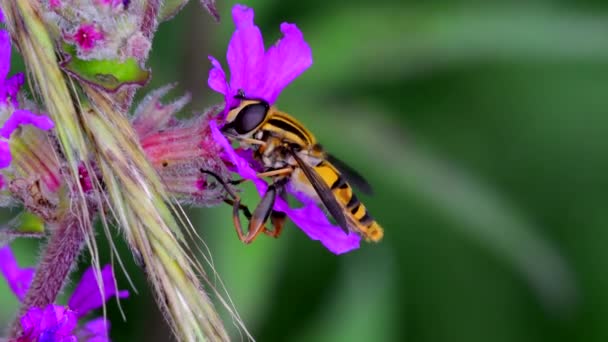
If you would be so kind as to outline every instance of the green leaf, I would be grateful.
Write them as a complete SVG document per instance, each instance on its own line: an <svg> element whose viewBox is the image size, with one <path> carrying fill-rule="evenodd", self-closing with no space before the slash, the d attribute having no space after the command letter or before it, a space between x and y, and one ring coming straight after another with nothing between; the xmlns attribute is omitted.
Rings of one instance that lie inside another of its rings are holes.
<svg viewBox="0 0 608 342"><path fill-rule="evenodd" d="M25 210L22 214L15 218L14 223L17 232L29 234L33 233L35 234L39 233L43 233L45 229L45 225L43 220L38 216Z"/></svg>
<svg viewBox="0 0 608 342"><path fill-rule="evenodd" d="M21 237L42 237L45 230L45 225L43 220L39 216L27 211L23 211L9 222L7 224L0 227L0 247L1 247L11 242L14 238Z"/></svg>
<svg viewBox="0 0 608 342"><path fill-rule="evenodd" d="M135 58L128 58L123 61L115 60L83 60L78 57L74 46L68 45L64 45L64 50L66 53L67 58L61 65L62 69L81 80L109 91L114 92L122 86L126 84L137 84L142 85L146 84L150 76L150 72L140 66Z"/></svg>

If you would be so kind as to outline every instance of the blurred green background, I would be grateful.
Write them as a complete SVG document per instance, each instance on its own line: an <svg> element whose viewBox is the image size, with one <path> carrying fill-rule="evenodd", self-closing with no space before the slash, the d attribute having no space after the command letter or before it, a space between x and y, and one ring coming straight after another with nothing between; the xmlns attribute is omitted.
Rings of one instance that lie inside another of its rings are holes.
<svg viewBox="0 0 608 342"><path fill-rule="evenodd" d="M605 341L608 337L608 93L608 3L601 1L538 1L520 2L378 0L374 1L265 1L242 2L256 9L256 19L269 45L279 37L279 23L286 21L298 23L313 51L314 65L283 92L277 105L303 121L327 149L364 174L375 188L374 196L360 196L385 230L385 239L377 245L363 244L360 250L336 257L290 224L278 240L262 237L247 247L238 240L231 223L229 206L189 211L212 253L215 266L249 331L260 341ZM174 95L190 90L195 98L188 111L197 111L223 99L206 87L209 54L223 61L233 26L229 11L234 2L218 2L222 23L216 24L194 0L175 20L163 24L155 39L150 63L155 77L148 90L176 81L181 85ZM115 304L109 306L114 341L166 341L170 338L139 269L129 263L129 271L140 293L122 303L128 322L122 322ZM16 305L3 282L0 286L0 321L9 320ZM23 263L33 263L39 251L33 243L20 241L14 244ZM243 200L252 207L258 198L249 187ZM227 318L234 340L243 338ZM124 259L131 257L123 247Z"/></svg>

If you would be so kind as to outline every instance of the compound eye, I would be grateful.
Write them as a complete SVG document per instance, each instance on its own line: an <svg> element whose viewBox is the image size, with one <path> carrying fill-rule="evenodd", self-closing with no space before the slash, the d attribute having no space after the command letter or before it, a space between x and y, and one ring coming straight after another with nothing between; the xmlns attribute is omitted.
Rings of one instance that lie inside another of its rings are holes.
<svg viewBox="0 0 608 342"><path fill-rule="evenodd" d="M238 134L244 134L248 133L254 129L263 122L265 118L268 111L268 104L261 102L247 105L241 110L233 122L232 125L235 130Z"/></svg>

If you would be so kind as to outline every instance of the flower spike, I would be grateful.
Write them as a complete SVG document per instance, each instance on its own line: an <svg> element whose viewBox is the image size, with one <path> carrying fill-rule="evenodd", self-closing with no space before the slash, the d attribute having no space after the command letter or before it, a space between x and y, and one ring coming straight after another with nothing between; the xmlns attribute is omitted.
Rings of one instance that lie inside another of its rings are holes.
<svg viewBox="0 0 608 342"><path fill-rule="evenodd" d="M44 308L34 307L28 310L21 318L22 334L17 341L23 342L34 341L63 341L67 342L78 341L110 341L108 337L110 324L103 316L89 320L78 327L78 320L87 315L92 311L99 308L112 297L127 298L130 293L126 290L116 290L113 270L110 265L105 265L101 271L103 293L100 292L93 268L88 268L74 290L67 306L51 304ZM0 271L17 297L22 300L31 283L34 272L34 268L20 268L9 246L0 248Z"/></svg>

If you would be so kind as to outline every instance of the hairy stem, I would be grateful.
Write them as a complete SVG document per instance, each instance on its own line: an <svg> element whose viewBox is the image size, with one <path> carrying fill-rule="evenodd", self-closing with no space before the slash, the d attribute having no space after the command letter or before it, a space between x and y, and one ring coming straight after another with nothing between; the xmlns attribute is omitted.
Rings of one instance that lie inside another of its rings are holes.
<svg viewBox="0 0 608 342"><path fill-rule="evenodd" d="M31 284L24 300L18 316L13 323L11 327L11 338L17 338L22 332L19 318L31 308L36 307L43 308L50 304L54 303L57 296L63 287L68 276L82 248L85 236L77 220L73 218L69 218L62 222L57 223L55 227L51 227L52 234L50 238Z"/></svg>

